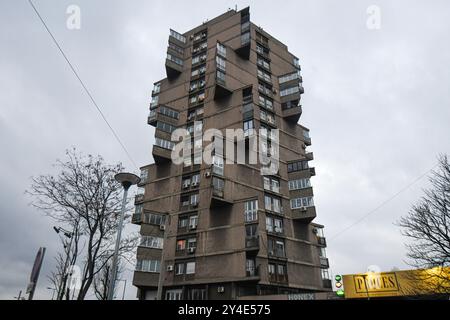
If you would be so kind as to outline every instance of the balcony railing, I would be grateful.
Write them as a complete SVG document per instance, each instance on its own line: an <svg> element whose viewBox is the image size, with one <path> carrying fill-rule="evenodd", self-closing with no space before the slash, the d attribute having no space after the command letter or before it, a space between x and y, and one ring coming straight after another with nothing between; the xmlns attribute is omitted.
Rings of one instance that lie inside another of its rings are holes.
<svg viewBox="0 0 450 320"><path fill-rule="evenodd" d="M282 109L282 114L283 118L291 122L297 123L302 113L302 109L301 105L297 105L297 106L284 109L283 111Z"/></svg>
<svg viewBox="0 0 450 320"><path fill-rule="evenodd" d="M288 278L286 274L281 275L277 274L269 274L269 276L268 277L270 282L286 283L288 282Z"/></svg>

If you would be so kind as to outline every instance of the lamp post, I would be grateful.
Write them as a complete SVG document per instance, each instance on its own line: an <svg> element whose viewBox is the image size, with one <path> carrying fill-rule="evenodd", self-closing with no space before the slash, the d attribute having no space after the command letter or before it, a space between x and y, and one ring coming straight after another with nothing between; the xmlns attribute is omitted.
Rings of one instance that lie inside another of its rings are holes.
<svg viewBox="0 0 450 320"><path fill-rule="evenodd" d="M123 223L124 214L126 207L128 189L133 185L140 183L140 179L137 175L130 173L119 173L115 175L116 182L120 182L124 190L121 212L120 214L118 227L116 239L115 249L113 257L112 268L111 280L109 284L108 293L108 300L114 300L114 292L117 273L117 268L119 248L121 239L121 234Z"/></svg>

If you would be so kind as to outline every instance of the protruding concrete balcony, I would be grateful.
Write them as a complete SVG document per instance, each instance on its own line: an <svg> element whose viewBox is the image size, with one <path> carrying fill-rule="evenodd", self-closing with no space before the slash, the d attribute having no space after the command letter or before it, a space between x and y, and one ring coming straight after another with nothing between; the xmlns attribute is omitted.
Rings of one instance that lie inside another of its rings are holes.
<svg viewBox="0 0 450 320"><path fill-rule="evenodd" d="M285 120L292 122L297 123L302 113L302 109L301 105L297 105L299 106L289 108L282 110L282 115Z"/></svg>
<svg viewBox="0 0 450 320"><path fill-rule="evenodd" d="M301 207L296 209L292 209L292 219L305 222L311 222L316 216L316 211L315 206L311 206L307 207Z"/></svg>
<svg viewBox="0 0 450 320"><path fill-rule="evenodd" d="M313 152L307 152L305 155L306 159L310 161L314 159L314 157Z"/></svg>
<svg viewBox="0 0 450 320"><path fill-rule="evenodd" d="M166 163L171 161L171 150L160 147L156 145L153 145L152 153L154 160L156 164Z"/></svg>

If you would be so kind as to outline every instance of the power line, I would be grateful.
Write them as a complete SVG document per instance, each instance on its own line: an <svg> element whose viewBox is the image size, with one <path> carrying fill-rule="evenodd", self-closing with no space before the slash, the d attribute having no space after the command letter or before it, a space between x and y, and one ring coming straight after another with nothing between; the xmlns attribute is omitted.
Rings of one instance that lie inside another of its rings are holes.
<svg viewBox="0 0 450 320"><path fill-rule="evenodd" d="M122 142L118 135L106 118L104 114L87 87L70 61L60 45L50 30L42 17L37 9L33 4L32 0L28 0L29 3L38 17L42 23L55 44L66 61L74 74L82 86L84 90L97 110L109 128L113 135L120 145L133 165L137 168L138 167L125 146Z"/></svg>
<svg viewBox="0 0 450 320"><path fill-rule="evenodd" d="M329 238L331 240L337 237L346 231L350 229L365 219L370 215L377 211L385 205L394 199L402 193L407 190L412 186L419 181L435 168L439 163L436 163L434 166L419 176L407 185L391 196L376 207L357 220L353 223L349 225Z"/></svg>

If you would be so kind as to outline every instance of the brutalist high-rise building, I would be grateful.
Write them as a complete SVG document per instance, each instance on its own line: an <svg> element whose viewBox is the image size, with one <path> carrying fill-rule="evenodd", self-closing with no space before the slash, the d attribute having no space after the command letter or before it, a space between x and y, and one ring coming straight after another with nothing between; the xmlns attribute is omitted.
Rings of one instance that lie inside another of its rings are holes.
<svg viewBox="0 0 450 320"><path fill-rule="evenodd" d="M165 64L167 77L154 84L148 119L148 124L155 127L155 142L152 152L155 163L141 168L141 191L135 198L136 210L132 220L140 226L141 237L133 283L138 289L139 299L156 299L159 286L162 299L235 299L242 296L329 291L331 287L322 226L312 222L316 215L310 178L315 175L315 169L309 165L314 155L306 149L312 144L308 129L298 123L302 113L301 98L303 90L299 59L288 51L288 47L251 22L249 7L239 11L231 10L183 34L170 30ZM211 164L201 161L202 153L195 151L205 146L201 139L192 139L192 152L184 156L183 164L175 164L170 157L176 141L171 141L171 133L178 128L188 129L189 133L201 133L208 129L244 129L245 146L248 151L252 133L268 135L263 149L271 150L272 129L279 129L279 170L271 175L261 175L261 164L240 163L228 164L216 153Z"/></svg>

